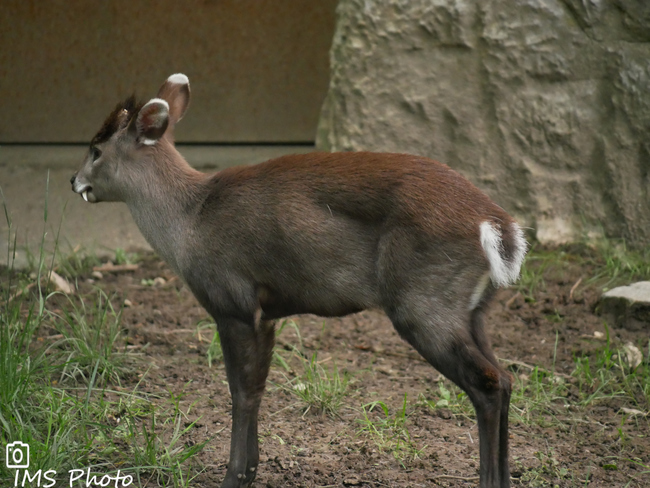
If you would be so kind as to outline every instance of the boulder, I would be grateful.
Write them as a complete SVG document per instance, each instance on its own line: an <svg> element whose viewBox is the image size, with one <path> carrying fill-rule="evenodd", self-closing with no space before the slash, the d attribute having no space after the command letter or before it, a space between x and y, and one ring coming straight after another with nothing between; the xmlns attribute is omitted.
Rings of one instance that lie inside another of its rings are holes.
<svg viewBox="0 0 650 488"><path fill-rule="evenodd" d="M650 244L650 7L650 0L487 0L479 3L468 0L340 0L337 11L337 24L330 54L331 79L318 126L317 147L332 151L368 150L416 153L442 161L461 172L526 225L533 228L539 241L557 244L589 237L623 237L634 247Z"/></svg>
<svg viewBox="0 0 650 488"><path fill-rule="evenodd" d="M622 327L632 330L650 330L650 281L644 281L632 284L628 286L621 286L605 292L602 296L598 307L601 314L610 318L615 326Z"/></svg>

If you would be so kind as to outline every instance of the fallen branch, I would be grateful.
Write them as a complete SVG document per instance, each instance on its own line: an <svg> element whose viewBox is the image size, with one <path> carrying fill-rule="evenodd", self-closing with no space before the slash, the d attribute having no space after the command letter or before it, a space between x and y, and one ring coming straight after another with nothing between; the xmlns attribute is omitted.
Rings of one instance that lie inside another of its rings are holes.
<svg viewBox="0 0 650 488"><path fill-rule="evenodd" d="M197 329L175 329L177 330L163 331L159 331L155 332L147 331L147 332L155 334L169 335L174 334L195 333Z"/></svg>
<svg viewBox="0 0 650 488"><path fill-rule="evenodd" d="M572 379L573 377L569 375L563 373L551 371L542 367L528 364L521 361L511 360L507 359L499 358L499 362L500 361L508 365L514 365L522 367L532 371L536 368L547 373L567 379Z"/></svg>
<svg viewBox="0 0 650 488"><path fill-rule="evenodd" d="M40 336L44 339L55 340L63 339L65 335L61 334L55 334L54 335L44 336Z"/></svg>
<svg viewBox="0 0 650 488"><path fill-rule="evenodd" d="M454 479L466 481L473 481L478 480L481 478L479 476L471 477L466 477L450 475L438 475L430 478L431 479L435 480L436 479Z"/></svg>
<svg viewBox="0 0 650 488"><path fill-rule="evenodd" d="M35 286L36 286L37 282L34 282L29 284L25 287L10 297L9 296L8 302L10 302L15 299L19 297L24 293L28 291Z"/></svg>
<svg viewBox="0 0 650 488"><path fill-rule="evenodd" d="M505 302L505 308L509 308L516 299L521 296L521 293L518 291L509 299Z"/></svg>
<svg viewBox="0 0 650 488"><path fill-rule="evenodd" d="M93 267L93 271L106 272L114 272L112 273L135 271L140 268L138 264L133 264L115 265L111 263L109 263L102 265Z"/></svg>
<svg viewBox="0 0 650 488"><path fill-rule="evenodd" d="M582 281L584 277L580 277L570 290L569 296L569 300L573 300L573 296L575 291Z"/></svg>
<svg viewBox="0 0 650 488"><path fill-rule="evenodd" d="M376 353L379 355L391 356L396 357L405 358L410 360L414 360L422 362L429 363L424 358L418 355L405 353L395 352L391 351L387 351L383 350L385 351L377 351Z"/></svg>

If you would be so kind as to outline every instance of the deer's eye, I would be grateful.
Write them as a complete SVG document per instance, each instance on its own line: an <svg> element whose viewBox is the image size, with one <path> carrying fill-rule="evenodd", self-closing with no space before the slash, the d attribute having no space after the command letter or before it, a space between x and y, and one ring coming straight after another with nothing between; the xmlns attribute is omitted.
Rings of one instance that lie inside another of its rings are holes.
<svg viewBox="0 0 650 488"><path fill-rule="evenodd" d="M98 160L102 153L98 148L94 147L91 148L91 153L92 161L94 162Z"/></svg>

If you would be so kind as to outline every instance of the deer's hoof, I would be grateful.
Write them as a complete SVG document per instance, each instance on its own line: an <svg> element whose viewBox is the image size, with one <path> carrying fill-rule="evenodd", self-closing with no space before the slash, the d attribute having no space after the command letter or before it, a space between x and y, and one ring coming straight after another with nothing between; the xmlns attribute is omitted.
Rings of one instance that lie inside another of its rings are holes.
<svg viewBox="0 0 650 488"><path fill-rule="evenodd" d="M256 467L250 467L244 472L236 473L233 471L228 470L225 478L220 488L246 488L251 486L255 478L257 469Z"/></svg>

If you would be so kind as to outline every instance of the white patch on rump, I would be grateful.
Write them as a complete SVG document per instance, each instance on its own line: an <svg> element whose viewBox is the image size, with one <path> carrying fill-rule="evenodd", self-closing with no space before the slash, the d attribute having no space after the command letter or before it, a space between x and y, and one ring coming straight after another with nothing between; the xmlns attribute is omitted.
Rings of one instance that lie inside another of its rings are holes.
<svg viewBox="0 0 650 488"><path fill-rule="evenodd" d="M510 261L506 261L501 254L503 250L502 231L489 221L485 221L480 224L480 241L490 265L490 277L495 286L500 287L507 286L517 281L527 248L527 244L522 231L520 227L515 223L510 224L514 235L514 251Z"/></svg>
<svg viewBox="0 0 650 488"><path fill-rule="evenodd" d="M179 73L178 73L170 75L167 80L169 83L176 84L189 84L189 80L187 76L185 74Z"/></svg>

